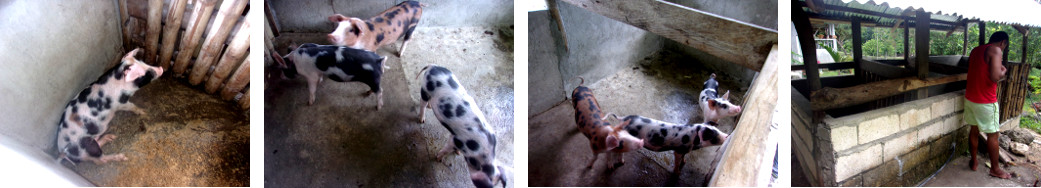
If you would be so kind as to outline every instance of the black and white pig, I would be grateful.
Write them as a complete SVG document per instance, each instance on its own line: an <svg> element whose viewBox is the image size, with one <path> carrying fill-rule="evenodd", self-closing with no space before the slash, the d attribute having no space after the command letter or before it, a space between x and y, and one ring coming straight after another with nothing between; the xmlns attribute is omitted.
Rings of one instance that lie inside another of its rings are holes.
<svg viewBox="0 0 1041 188"><path fill-rule="evenodd" d="M729 102L729 90L721 97L718 96L717 90L719 84L715 79L716 75L713 73L708 80L704 82L704 88L700 94L699 105L704 116L704 122L717 122L722 118L731 117L735 116L741 112L741 107L733 104Z"/></svg>
<svg viewBox="0 0 1041 188"><path fill-rule="evenodd" d="M306 79L310 95L308 105L314 104L316 87L326 77L338 82L362 82L370 87L368 94L377 94L377 110L381 109L382 103L381 77L384 72L384 64L386 57L380 56L374 52L333 45L319 45L311 43L306 43L294 49L288 54L280 58L274 58L286 77L294 79L298 73Z"/></svg>
<svg viewBox="0 0 1041 188"><path fill-rule="evenodd" d="M501 180L505 188L510 169L495 162L496 137L493 130L487 122L483 114L472 97L457 80L451 71L443 67L435 65L428 65L421 70L419 76L423 76L421 90L420 122L425 122L425 114L426 108L430 108L440 122L452 135L452 140L437 155L439 162L447 153L461 153L466 160L469 168L471 179L476 187L492 187Z"/></svg>
<svg viewBox="0 0 1041 188"><path fill-rule="evenodd" d="M59 151L59 160L68 160L74 164L84 161L90 161L99 164L115 161L123 161L128 159L122 154L103 154L101 146L113 140L116 136L104 133L109 129L109 124L115 116L115 112L121 110L130 111L142 116L146 112L129 101L130 97L143 86L160 77L163 72L163 68L148 65L134 58L134 55L141 49L135 49L124 56L120 64L108 70L95 82L80 92L76 97L69 101L58 124L57 147Z"/></svg>
<svg viewBox="0 0 1041 188"><path fill-rule="evenodd" d="M593 152L593 158L587 166L587 168L591 168L601 153L612 152L618 160L614 164L608 163L608 168L611 169L624 165L624 158L622 158L622 153L634 151L642 147L645 141L637 138L631 135L620 126L612 126L608 121L604 121L605 116L591 90L587 87L583 86L585 78L575 77L583 80L573 91L572 96L572 103L575 110L575 121L581 133L589 139L590 145Z"/></svg>
<svg viewBox="0 0 1041 188"><path fill-rule="evenodd" d="M648 141L642 146L649 150L658 152L667 151L674 151L675 158L673 174L679 174L681 169L684 164L684 155L691 151L706 147L720 145L727 139L728 134L721 132L714 126L707 123L689 124L685 125L672 123L635 115L631 115L623 118L619 126L625 127L629 134Z"/></svg>

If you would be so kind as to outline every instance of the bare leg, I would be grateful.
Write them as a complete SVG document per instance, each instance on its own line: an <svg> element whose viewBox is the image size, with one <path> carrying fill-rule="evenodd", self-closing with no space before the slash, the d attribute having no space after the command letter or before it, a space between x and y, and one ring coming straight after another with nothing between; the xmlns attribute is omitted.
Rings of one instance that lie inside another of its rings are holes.
<svg viewBox="0 0 1041 188"><path fill-rule="evenodd" d="M978 126L970 126L969 141L971 158L969 163L971 171L976 171L978 165L977 161L978 145L978 140L979 130Z"/></svg>
<svg viewBox="0 0 1041 188"><path fill-rule="evenodd" d="M996 177L1003 179L1007 179L1011 178L1010 174L1000 169L999 156L998 133L987 133L988 138L987 140L988 150L991 160L991 166L990 175Z"/></svg>

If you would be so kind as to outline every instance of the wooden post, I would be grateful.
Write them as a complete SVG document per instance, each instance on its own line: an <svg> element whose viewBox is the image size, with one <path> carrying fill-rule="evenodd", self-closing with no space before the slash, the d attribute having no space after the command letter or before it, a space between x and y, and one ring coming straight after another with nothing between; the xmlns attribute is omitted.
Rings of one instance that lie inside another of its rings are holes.
<svg viewBox="0 0 1041 188"><path fill-rule="evenodd" d="M211 94L215 92L220 84L224 83L228 75L230 75L234 68L238 67L238 63L242 61L246 57L248 57L248 50L250 46L249 42L250 36L250 30L251 26L248 19L244 20L238 31L234 36L223 55L217 63L213 72L207 81L205 87L206 91ZM254 11L250 10L246 17L253 14Z"/></svg>
<svg viewBox="0 0 1041 188"><path fill-rule="evenodd" d="M916 61L917 75L919 79L924 79L929 77L929 54L930 48L929 44L930 38L929 31L931 14L920 9L916 14L916 30L915 34L916 48ZM921 88L917 90L918 95L917 99L922 99L928 97L928 88Z"/></svg>
<svg viewBox="0 0 1041 188"><path fill-rule="evenodd" d="M193 85L199 84L206 76L209 71L211 66L221 53L224 45L225 40L241 16L243 10L248 3L248 0L224 0L216 17L213 23L213 27L206 38L199 56L194 64L189 78L189 83Z"/></svg>
<svg viewBox="0 0 1041 188"><path fill-rule="evenodd" d="M162 31L161 30L163 0L149 0L148 9L148 16L147 20L148 28L146 35L145 44L146 55L145 58L145 62L153 64L156 62L156 53L158 49L159 36Z"/></svg>
<svg viewBox="0 0 1041 188"><path fill-rule="evenodd" d="M247 85L249 84L250 66L250 62L249 58L245 58L243 62L239 66L236 70L231 76L228 81L225 85L220 93L222 99L226 100L230 100L238 93Z"/></svg>
<svg viewBox="0 0 1041 188"><path fill-rule="evenodd" d="M804 71L807 76L807 80L810 86L810 92L821 89L821 84L819 76L818 67L816 56L816 51L812 26L810 23L808 15L804 12L798 2L799 1L792 1L792 17L797 33L804 63L806 68Z"/></svg>
<svg viewBox="0 0 1041 188"><path fill-rule="evenodd" d="M851 23L851 30L853 50L854 72L855 77L862 81L866 79L864 71L861 67L861 62L863 59L863 51L862 44L863 46L862 32L862 28L860 19L854 18Z"/></svg>
<svg viewBox="0 0 1041 188"><path fill-rule="evenodd" d="M986 22L981 20L978 22L979 28L979 41L978 46L980 46L986 44Z"/></svg>
<svg viewBox="0 0 1041 188"><path fill-rule="evenodd" d="M788 82L780 78L782 74L779 64L777 47L775 44L770 52L762 70L753 82L748 92L750 96L744 103L748 110L743 112L736 125L735 129L725 143L721 146L724 150L720 161L717 165L708 186L746 186L750 187L763 186L755 184L762 176L770 176L769 173L762 174L764 168L769 169L770 165L762 165L767 161L772 161L776 150L777 142L769 142L770 124L777 124L773 120L773 116L787 116L791 113L774 113L780 110L786 110L791 108L778 109L778 94L782 82ZM782 139L779 141L789 142Z"/></svg>
<svg viewBox="0 0 1041 188"><path fill-rule="evenodd" d="M187 1L189 0L173 0L167 15L166 24L163 30L162 39L158 62L160 66L161 66L165 69L169 68L171 63L170 60L174 50L175 50L175 44L179 34L180 28L183 18L183 14L186 9Z"/></svg>
<svg viewBox="0 0 1041 188"><path fill-rule="evenodd" d="M909 39L910 41L909 34L909 23L905 21L903 24L904 24L904 37L903 35L904 42L904 61L910 64L911 60L910 61L910 56Z"/></svg>
<svg viewBox="0 0 1041 188"><path fill-rule="evenodd" d="M969 55L967 51L968 47L968 42L967 42L969 39L968 33L969 27L968 28L969 24L968 20L963 22L965 30L963 36L964 36L963 43L963 56L967 56Z"/></svg>
<svg viewBox="0 0 1041 188"><path fill-rule="evenodd" d="M126 24L129 18L127 7L128 6L126 0L119 0L120 16L120 20L119 24L122 29L122 34L123 46L126 50L126 52L128 52L132 49L131 44L131 37L128 29Z"/></svg>
<svg viewBox="0 0 1041 188"><path fill-rule="evenodd" d="M1028 47L1028 43L1029 27L1017 27L1017 28L1023 35L1021 48L1022 46L1021 57L1021 63L1027 63L1027 59L1028 51L1027 53Z"/></svg>
<svg viewBox="0 0 1041 188"><path fill-rule="evenodd" d="M563 44L565 52L569 52L569 47L567 39L567 37L562 19L558 9L559 1L557 0L550 0L548 1L547 2L549 11L550 11L551 16L557 24L557 28L560 33L560 34Z"/></svg>
<svg viewBox="0 0 1041 188"><path fill-rule="evenodd" d="M181 46L173 65L173 70L174 76L180 77L181 75L187 68L191 58L194 54L195 50L198 46L201 37L204 32L209 21L209 18L215 5L215 0L197 0L193 6L192 18L187 29L182 37Z"/></svg>

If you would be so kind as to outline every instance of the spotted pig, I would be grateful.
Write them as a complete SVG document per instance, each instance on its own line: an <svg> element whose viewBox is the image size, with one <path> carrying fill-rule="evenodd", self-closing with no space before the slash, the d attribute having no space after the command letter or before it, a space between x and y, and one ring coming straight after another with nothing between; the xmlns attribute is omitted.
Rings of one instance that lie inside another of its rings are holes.
<svg viewBox="0 0 1041 188"><path fill-rule="evenodd" d="M572 97L572 103L575 110L575 118L576 124L581 132L589 139L594 156L586 168L591 168L597 159L599 154L610 151L614 153L618 161L613 164L609 164L607 168L612 169L624 165L624 158L621 157L622 153L636 150L643 146L644 140L635 137L626 132L621 127L613 126L608 122L603 120L605 116L601 110L597 101L588 87L582 86L584 79L580 77L576 77L582 80L578 87L573 90Z"/></svg>
<svg viewBox="0 0 1041 188"><path fill-rule="evenodd" d="M674 151L675 158L673 174L679 174L682 166L684 165L684 155L691 151L706 147L720 145L727 139L728 135L718 130L714 125L703 123L685 125L666 122L635 115L631 115L623 118L619 126L624 128L627 132L639 138L648 140L643 147L649 150L658 152L667 151Z"/></svg>
<svg viewBox="0 0 1041 188"><path fill-rule="evenodd" d="M308 43L298 47L283 57L274 58L281 68L285 77L295 78L297 74L302 75L307 81L310 94L308 105L314 104L316 87L326 77L338 82L361 82L369 86L368 94L377 94L377 111L382 105L381 77L384 72L383 67L386 57L382 57L373 52L339 46L327 45L320 45Z"/></svg>
<svg viewBox="0 0 1041 188"><path fill-rule="evenodd" d="M110 142L117 136L110 134L105 134L109 127L109 123L115 118L115 112L121 110L133 112L141 116L146 112L129 101L130 97L141 87L158 78L163 72L163 68L148 65L134 58L135 54L141 49L135 49L125 55L122 59L120 64L108 70L95 82L83 90L66 105L58 125L57 147L59 151L59 160L66 160L74 164L84 161L90 161L98 164L102 164L113 161L123 161L128 159L122 154L103 154L101 147Z"/></svg>
<svg viewBox="0 0 1041 188"><path fill-rule="evenodd" d="M428 65L421 70L420 75L424 75L420 92L422 101L420 111L420 122L425 122L425 114L426 108L430 108L440 122L451 134L453 138L437 155L439 162L448 153L461 153L468 165L471 179L476 187L492 187L501 180L505 188L510 169L495 162L496 137L493 130L487 122L482 112L474 100L448 69L435 65Z"/></svg>
<svg viewBox="0 0 1041 188"><path fill-rule="evenodd" d="M417 25L422 14L422 6L419 2L413 1L405 1L367 20L363 20L355 17L348 17L338 14L328 17L329 20L338 24L336 28L332 33L328 34L328 39L332 44L340 46L345 46L357 49L364 49L370 51L376 51L379 47L393 43L400 37L404 37L401 47L398 53L399 57L404 52L406 45Z"/></svg>
<svg viewBox="0 0 1041 188"><path fill-rule="evenodd" d="M708 80L704 82L704 88L700 95L699 105L704 116L704 122L717 122L722 118L731 117L735 116L741 112L741 107L733 104L729 102L729 90L720 98L717 93L718 83L715 79L716 75L713 73Z"/></svg>

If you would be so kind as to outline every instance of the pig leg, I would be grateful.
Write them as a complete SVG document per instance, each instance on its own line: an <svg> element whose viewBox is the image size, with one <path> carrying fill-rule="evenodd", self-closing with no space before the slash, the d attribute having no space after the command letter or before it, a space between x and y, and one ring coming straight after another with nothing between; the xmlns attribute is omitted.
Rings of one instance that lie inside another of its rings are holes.
<svg viewBox="0 0 1041 188"><path fill-rule="evenodd" d="M425 112L429 106L429 101L424 101L420 103L422 104L421 105L419 111L420 111L419 115L420 119L420 123L425 123Z"/></svg>
<svg viewBox="0 0 1041 188"><path fill-rule="evenodd" d="M378 93L377 94L377 99L378 101L377 110L378 112L381 108L383 104L383 100L382 100L383 98L382 91Z"/></svg>
<svg viewBox="0 0 1041 188"><path fill-rule="evenodd" d="M457 150L457 148L455 148L454 144L450 142L448 142L442 150L438 152L437 157L437 158L439 162L443 162L443 157L447 154L458 151Z"/></svg>
<svg viewBox="0 0 1041 188"><path fill-rule="evenodd" d="M88 159L94 162L94 163L99 165L115 161L124 161L128 160L127 157L126 158L124 154L116 154L112 155L104 155L96 159L92 158Z"/></svg>
<svg viewBox="0 0 1041 188"><path fill-rule="evenodd" d="M314 103L315 99L315 94L317 85L320 81L320 77L316 75L309 75L304 77L306 79L308 83L309 94L309 100L308 105L312 105Z"/></svg>
<svg viewBox="0 0 1041 188"><path fill-rule="evenodd" d="M587 168L592 168L595 163L596 159L597 160L599 153L594 152L593 155L594 156L590 162L587 166Z"/></svg>
<svg viewBox="0 0 1041 188"><path fill-rule="evenodd" d="M132 112L138 115L146 115L147 113L142 109L138 107L133 103L131 102L127 102L127 103L122 105L118 105L117 110L128 111Z"/></svg>
<svg viewBox="0 0 1041 188"><path fill-rule="evenodd" d="M101 138L97 140L98 145L101 146L105 145L105 144L110 142L114 140L117 137L114 135L110 134L106 134L101 137Z"/></svg>
<svg viewBox="0 0 1041 188"><path fill-rule="evenodd" d="M413 26L409 28L405 33L401 47L399 50L398 56L401 57L403 54L409 40L416 26Z"/></svg>
<svg viewBox="0 0 1041 188"><path fill-rule="evenodd" d="M675 158L675 162L674 160L675 165L674 167L673 174L677 174L677 175L681 173L681 171L680 171L685 162L684 161L684 155L686 154L681 154L677 152L675 154L674 152Z"/></svg>

